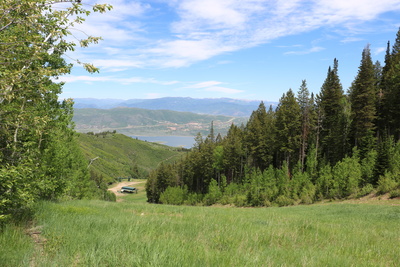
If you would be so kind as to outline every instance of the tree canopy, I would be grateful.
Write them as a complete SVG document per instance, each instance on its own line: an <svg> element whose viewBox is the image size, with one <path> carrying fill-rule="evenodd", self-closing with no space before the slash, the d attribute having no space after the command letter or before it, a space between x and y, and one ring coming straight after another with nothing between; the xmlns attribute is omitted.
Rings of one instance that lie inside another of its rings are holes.
<svg viewBox="0 0 400 267"><path fill-rule="evenodd" d="M90 189L92 185L86 164L75 141L72 122L73 104L71 99L59 101L58 96L61 92L63 84L55 82L59 76L70 72L72 64L68 64L63 56L68 52L72 52L77 44L68 40L73 26L84 22L84 17L92 12L84 9L80 1L69 1L68 6L64 8L56 8L60 2L45 0L5 0L0 2L0 152L0 221L11 217L38 199L54 199L64 195L72 197L92 197L99 193ZM100 41L100 37L89 37L79 41L79 45L87 46L91 43ZM94 5L91 11L102 12L111 9L110 5ZM77 61L89 72L99 71L93 65Z"/></svg>

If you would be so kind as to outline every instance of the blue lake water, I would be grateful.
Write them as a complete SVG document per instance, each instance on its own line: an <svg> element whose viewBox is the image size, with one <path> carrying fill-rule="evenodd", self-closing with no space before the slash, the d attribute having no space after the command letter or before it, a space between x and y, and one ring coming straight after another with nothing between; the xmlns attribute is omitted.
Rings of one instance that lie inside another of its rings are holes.
<svg viewBox="0 0 400 267"><path fill-rule="evenodd" d="M192 148L195 143L195 137L193 136L131 136L132 138L136 138L143 141L154 142L159 143L173 147L177 147Z"/></svg>

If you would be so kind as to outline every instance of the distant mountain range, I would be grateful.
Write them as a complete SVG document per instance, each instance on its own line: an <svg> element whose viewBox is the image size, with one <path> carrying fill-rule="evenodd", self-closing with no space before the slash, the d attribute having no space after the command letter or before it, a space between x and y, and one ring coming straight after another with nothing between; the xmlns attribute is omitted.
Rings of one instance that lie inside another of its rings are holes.
<svg viewBox="0 0 400 267"><path fill-rule="evenodd" d="M200 132L204 136L209 135L211 124L213 122L215 133L225 134L232 123L239 125L246 123L247 118L243 117L237 117L218 115L199 114L188 112L182 112L167 110L151 110L145 109L120 107L111 109L96 109L92 108L78 109L74 109L74 116L73 120L76 125L75 129L79 132L92 132L96 133L104 131L111 131L115 130L120 133L130 136L160 136L164 135L185 136L194 136Z"/></svg>
<svg viewBox="0 0 400 267"><path fill-rule="evenodd" d="M183 112L190 112L199 114L220 115L236 117L249 117L253 111L257 109L261 101L255 100L242 100L227 98L210 98L198 99L186 97L164 97L166 98L150 99L132 99L128 100L110 99L78 98L74 99L75 103L74 108L77 109L87 108L104 109L111 109L119 107L126 107L153 110L169 110ZM267 108L271 105L276 108L277 102L268 102L264 101L264 103Z"/></svg>

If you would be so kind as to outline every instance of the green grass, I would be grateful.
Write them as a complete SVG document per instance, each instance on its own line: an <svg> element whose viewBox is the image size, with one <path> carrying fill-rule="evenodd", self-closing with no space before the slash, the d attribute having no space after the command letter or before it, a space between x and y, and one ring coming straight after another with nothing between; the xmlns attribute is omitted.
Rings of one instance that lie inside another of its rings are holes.
<svg viewBox="0 0 400 267"><path fill-rule="evenodd" d="M155 169L160 162L165 162L170 163L179 160L184 153L177 148L175 148L159 144L141 141L121 134L112 134L110 133L104 136L99 136L83 134L79 134L78 141L82 149L85 156L88 160L96 158L90 166L90 169L101 175L110 181L117 177L128 177L135 176L132 172L132 167L137 166L141 178L144 178L151 170Z"/></svg>
<svg viewBox="0 0 400 267"><path fill-rule="evenodd" d="M26 232L25 228L18 226L11 225L7 225L2 229L0 231L0 266L29 266L30 260L34 253L34 243L30 237Z"/></svg>
<svg viewBox="0 0 400 267"><path fill-rule="evenodd" d="M273 266L396 266L400 261L400 206L357 204L329 204L280 208L247 208L199 207L156 205L144 203L139 194L125 195L123 202L112 203L101 201L74 201L59 203L42 202L37 209L36 223L42 230L42 237L46 239L41 257L36 257L34 261L35 266ZM21 264L8 266L29 266L26 261L21 260ZM0 255L4 255L2 242ZM24 252L29 255L29 248Z"/></svg>

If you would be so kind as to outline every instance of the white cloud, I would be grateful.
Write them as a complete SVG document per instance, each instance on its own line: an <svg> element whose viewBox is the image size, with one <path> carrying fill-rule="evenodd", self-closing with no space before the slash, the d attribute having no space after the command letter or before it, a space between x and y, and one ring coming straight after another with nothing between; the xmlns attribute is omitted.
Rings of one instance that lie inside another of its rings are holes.
<svg viewBox="0 0 400 267"><path fill-rule="evenodd" d="M215 92L223 93L228 94L235 94L243 92L244 91L240 90L219 86L217 86L223 84L222 82L216 81L204 81L206 82L202 82L191 85L186 87L186 88L195 89L203 89L204 91Z"/></svg>
<svg viewBox="0 0 400 267"><path fill-rule="evenodd" d="M304 55L312 53L319 52L325 49L322 47L313 47L311 48L306 50L296 51L291 51L283 53L286 55Z"/></svg>
<svg viewBox="0 0 400 267"><path fill-rule="evenodd" d="M181 82L175 81L160 81L153 78L133 77L126 78L122 78L110 76L90 76L86 75L78 76L71 75L61 76L58 80L55 81L60 81L68 83L77 82L114 82L124 84L142 83L146 83L164 85L171 85L180 83Z"/></svg>
<svg viewBox="0 0 400 267"><path fill-rule="evenodd" d="M148 99L154 99L162 97L162 94L158 93L147 93L145 98Z"/></svg>
<svg viewBox="0 0 400 267"><path fill-rule="evenodd" d="M139 62L130 60L114 59L97 59L99 60L95 60L91 61L95 66L100 68L109 69L125 67L136 67L134 68L141 67L142 62Z"/></svg>
<svg viewBox="0 0 400 267"><path fill-rule="evenodd" d="M105 47L95 46L88 50L78 50L85 55L85 62L94 62L96 66L102 67L109 71L133 68L154 67L158 68L183 67L214 57L221 54L255 46L269 42L280 37L308 32L323 27L328 27L340 32L343 36L343 43L361 40L357 35L360 31L362 24L377 18L386 12L400 11L400 0L366 0L362 1L340 0L218 0L162 0L141 2L125 0L111 0L107 3L114 5L114 10L105 15L95 15L89 18L82 30L95 36L99 35L103 36ZM287 54L304 54L321 51L323 48L316 46L308 50L287 52ZM165 12L175 12L175 16L165 16Z"/></svg>
<svg viewBox="0 0 400 267"><path fill-rule="evenodd" d="M208 87L204 90L207 91L218 92L222 93L231 94L235 94L243 92L244 91L230 88L215 86L210 86L212 87Z"/></svg>
<svg viewBox="0 0 400 267"><path fill-rule="evenodd" d="M203 88L210 87L222 84L222 82L214 81L207 81L205 82L197 83L193 85L186 87L189 88Z"/></svg>
<svg viewBox="0 0 400 267"><path fill-rule="evenodd" d="M387 47L377 47L379 48L375 48L374 51L374 55L378 55L386 51Z"/></svg>
<svg viewBox="0 0 400 267"><path fill-rule="evenodd" d="M355 42L364 41L364 39L363 38L353 37L349 36L351 37L346 37L345 39L341 40L341 43L348 43Z"/></svg>

